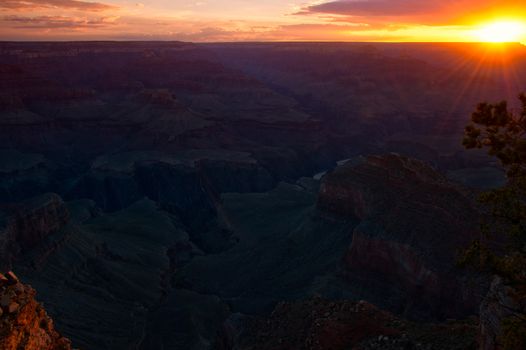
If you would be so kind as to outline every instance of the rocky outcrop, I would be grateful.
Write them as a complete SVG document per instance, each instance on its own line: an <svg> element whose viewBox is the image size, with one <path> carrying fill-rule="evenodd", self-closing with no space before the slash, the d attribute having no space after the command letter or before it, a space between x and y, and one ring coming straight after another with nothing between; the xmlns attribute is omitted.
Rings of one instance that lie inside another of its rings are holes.
<svg viewBox="0 0 526 350"><path fill-rule="evenodd" d="M111 214L99 212L92 201L81 201L67 204L71 211L71 221L56 233L50 236L39 246L24 254L16 262L17 273L38 291L39 299L45 303L47 311L53 318L58 329L81 349L107 350L124 349L135 349L145 336L150 311L154 312L172 289L170 282L174 272L194 256L202 254L192 242L177 217L161 210L155 202L142 200L125 209ZM167 313L164 322L170 323L172 314Z"/></svg>
<svg viewBox="0 0 526 350"><path fill-rule="evenodd" d="M515 293L512 287L506 285L500 277L494 277L493 281L489 290L480 307L480 350L497 350L503 348L501 343L503 339L504 334L503 330L505 322L511 320L518 316L518 321L521 321L520 315L526 314L526 303L524 300L520 301L514 295Z"/></svg>
<svg viewBox="0 0 526 350"><path fill-rule="evenodd" d="M191 334L188 344L209 344L223 316L223 302L235 312L254 314L269 313L280 300L297 300L318 293L328 298L365 299L411 316L442 316L467 313L473 306L451 264L464 233L462 227L471 221L462 194L419 162L387 158L370 159L360 170L338 170L326 177L317 212L313 212L318 184L284 185L264 194L281 181L293 181L331 168L336 160L373 150L396 151L439 164L446 170L488 165L487 159L472 163L459 156L444 160L459 149L463 127L474 103L513 90L492 73L484 77L484 84L450 111L462 83L474 77L450 63L466 58L452 47L444 57L444 47L411 45L379 45L375 48L343 44L197 45L170 42L70 43L0 43L0 148L10 150L0 155L0 202L16 202L45 192L56 192L72 203L69 224L60 210L38 210L35 215L18 206L0 216L0 269L16 265L16 272L35 287L60 330L83 349L136 349L148 330L146 347L159 341L167 348L193 349L178 342ZM189 293L172 293L171 287L187 289ZM433 68L439 58L443 70Z"/></svg>
<svg viewBox="0 0 526 350"><path fill-rule="evenodd" d="M43 307L35 299L36 292L30 286L22 284L12 272L8 272L6 275L0 274L0 348L4 350L16 350L20 349L29 350L67 350L71 349L70 341L59 334L54 328L53 321L47 314Z"/></svg>
<svg viewBox="0 0 526 350"><path fill-rule="evenodd" d="M354 229L352 243L344 260L344 270L351 284L363 286L365 293L389 300L387 307L414 317L455 318L475 313L479 301L474 290L467 288L462 273L454 267L459 250L468 245L475 236L477 225L477 216L468 193L448 182L444 177L422 162L393 154L384 156L371 156L357 164L350 162L338 168L323 179L318 201L318 209L322 215L337 218L360 220L360 224Z"/></svg>
<svg viewBox="0 0 526 350"><path fill-rule="evenodd" d="M174 154L167 154L159 152L127 152L99 157L93 163L90 171L80 178L68 194L67 198L91 198L104 210L115 211L126 207L143 197L147 197L159 203L165 208L179 215L190 226L214 218L220 195L227 192L262 192L270 189L277 183L271 174L247 153L212 149L210 150L191 150Z"/></svg>
<svg viewBox="0 0 526 350"><path fill-rule="evenodd" d="M357 345L363 340L380 335L400 335L400 332L388 326L395 318L391 315L377 309L368 303L340 302L333 302L317 298L303 302L287 303L279 303L267 320L255 320L248 322L248 326L240 338L238 349L284 349L347 349Z"/></svg>
<svg viewBox="0 0 526 350"><path fill-rule="evenodd" d="M47 237L60 229L67 223L69 216L68 210L62 199L57 194L45 194L18 204L11 205L3 208L0 212L0 265L4 268L10 268L19 255L37 246Z"/></svg>
<svg viewBox="0 0 526 350"><path fill-rule="evenodd" d="M305 301L280 303L268 318L246 318L239 322L239 316L233 316L225 324L225 339L223 348L232 348L236 350L287 350L291 349L304 350L336 350L359 349L363 350L374 349L390 350L401 349L428 349L432 350L473 349L476 343L476 325L472 322L453 322L437 325L408 322L378 308L368 302L332 301L317 298L313 298Z"/></svg>

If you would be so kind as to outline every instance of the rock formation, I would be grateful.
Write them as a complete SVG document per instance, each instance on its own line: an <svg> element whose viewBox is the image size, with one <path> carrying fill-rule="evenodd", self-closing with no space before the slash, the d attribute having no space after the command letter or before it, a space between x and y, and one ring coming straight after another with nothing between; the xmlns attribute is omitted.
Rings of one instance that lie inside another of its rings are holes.
<svg viewBox="0 0 526 350"><path fill-rule="evenodd" d="M518 300L512 287L506 285L500 277L495 277L487 294L482 302L480 308L480 350L496 350L502 348L502 338L504 334L503 330L505 322L511 320L518 315L524 315L526 312L526 302L523 300Z"/></svg>
<svg viewBox="0 0 526 350"><path fill-rule="evenodd" d="M62 228L68 220L69 213L62 199L57 194L45 194L20 203L4 207L0 214L0 266L4 268L10 268L15 260L24 252L39 245L46 237Z"/></svg>
<svg viewBox="0 0 526 350"><path fill-rule="evenodd" d="M216 333L230 313L266 315L282 300L302 300L318 294L330 299L364 300L411 318L442 318L464 316L476 311L477 300L454 265L456 250L469 240L477 223L468 195L423 163L396 156L370 157L362 164L346 164L325 176L318 199L319 180L296 180L332 169L338 160L364 154L395 151L430 162L469 184L481 168L497 169L487 157L466 155L459 140L473 104L484 98L499 99L513 89L500 70L481 69L483 77L475 77L482 51L471 45L283 43L268 44L195 44L167 42L0 43L0 49L0 270L13 269L36 289L61 332L85 350L112 350L142 348L213 349ZM520 83L526 75L524 59L509 63ZM460 90L466 81L481 82L480 89ZM476 62L459 70L457 62Z"/></svg>
<svg viewBox="0 0 526 350"><path fill-rule="evenodd" d="M393 154L383 156L371 156L357 163L350 162L340 167L325 177L322 183L317 206L321 214L335 217L360 220L360 224L354 229L352 243L344 260L344 267L350 284L361 286L372 295L389 295L391 309L423 317L454 318L468 315L475 312L478 305L475 291L467 288L462 273L454 267L460 250L471 242L477 230L477 216L469 193L450 183L444 177L422 162Z"/></svg>
<svg viewBox="0 0 526 350"><path fill-rule="evenodd" d="M22 284L12 271L4 275L0 273L0 349L7 350L71 350L70 341L59 334L54 328L53 321L47 314L43 307L35 299L36 291L29 286Z"/></svg>
<svg viewBox="0 0 526 350"><path fill-rule="evenodd" d="M349 349L374 350L424 349L431 350L473 349L476 345L477 326L475 322L451 322L440 325L414 323L401 319L366 302L332 301L316 298L303 301L280 303L268 318L247 318L239 320L233 317L225 323L225 339L223 344L229 344L225 347L237 350L290 350L345 350Z"/></svg>

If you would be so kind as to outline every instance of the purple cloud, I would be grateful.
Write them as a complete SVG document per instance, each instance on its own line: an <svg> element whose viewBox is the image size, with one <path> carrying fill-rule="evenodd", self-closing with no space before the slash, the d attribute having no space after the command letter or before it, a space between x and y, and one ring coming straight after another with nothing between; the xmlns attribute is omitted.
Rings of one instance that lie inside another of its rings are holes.
<svg viewBox="0 0 526 350"><path fill-rule="evenodd" d="M486 15L513 13L524 13L524 6L521 1L513 0L333 0L327 2L305 7L297 14L304 15L322 15L347 16L354 22L357 18L366 19L370 22L377 20L387 20L402 23L413 23L433 25L456 24L465 23L466 18L476 19Z"/></svg>
<svg viewBox="0 0 526 350"><path fill-rule="evenodd" d="M301 13L319 13L336 14L356 16L403 16L421 13L438 9L442 6L443 2L416 0L340 0L309 6Z"/></svg>

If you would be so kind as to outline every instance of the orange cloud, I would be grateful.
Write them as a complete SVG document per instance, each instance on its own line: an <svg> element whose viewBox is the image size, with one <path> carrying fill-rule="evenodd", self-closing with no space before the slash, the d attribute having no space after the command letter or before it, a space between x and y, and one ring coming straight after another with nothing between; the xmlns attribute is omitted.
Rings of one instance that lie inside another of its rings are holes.
<svg viewBox="0 0 526 350"><path fill-rule="evenodd" d="M0 40L174 40L208 42L217 41L443 41L472 41L480 39L472 33L480 26L497 19L521 20L526 17L526 10L522 4L523 0L330 0L324 2L309 0L310 4L303 7L284 5L280 15L278 0L268 1L275 5L268 8L269 14L262 11L256 15L243 17L243 13L229 10L225 6L236 2L232 0L219 0L226 8L202 12L193 9L193 5L202 3L189 0L179 0L168 5L162 0L146 2L107 0L92 1L88 0L0 0L0 11L4 12L0 20Z"/></svg>

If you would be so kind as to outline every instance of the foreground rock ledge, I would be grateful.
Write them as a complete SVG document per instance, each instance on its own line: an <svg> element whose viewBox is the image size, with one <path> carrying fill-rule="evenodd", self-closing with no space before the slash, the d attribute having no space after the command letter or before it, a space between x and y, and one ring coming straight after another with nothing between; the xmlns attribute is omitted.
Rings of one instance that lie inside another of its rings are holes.
<svg viewBox="0 0 526 350"><path fill-rule="evenodd" d="M364 301L355 302L347 301L332 301L319 298L313 298L308 300L295 302L284 302L278 305L268 318L244 318L240 320L233 317L225 323L226 344L218 349L251 350L351 350L460 350L477 349L477 323L475 318L461 321L453 320L437 324L407 321Z"/></svg>
<svg viewBox="0 0 526 350"><path fill-rule="evenodd" d="M0 274L0 349L5 350L16 350L20 349L29 350L70 350L71 346L70 341L59 334L54 328L53 321L47 314L42 306L35 299L36 292L28 285L23 285L12 271L5 274Z"/></svg>

